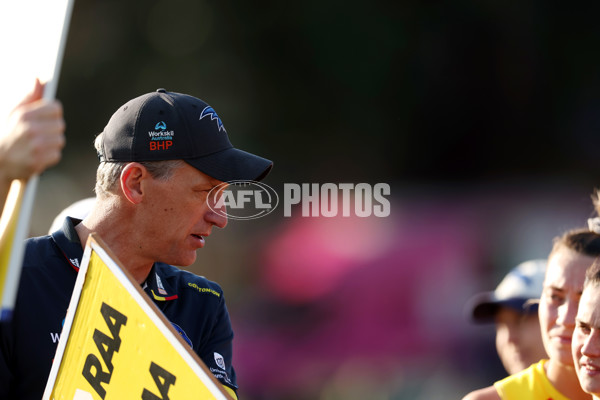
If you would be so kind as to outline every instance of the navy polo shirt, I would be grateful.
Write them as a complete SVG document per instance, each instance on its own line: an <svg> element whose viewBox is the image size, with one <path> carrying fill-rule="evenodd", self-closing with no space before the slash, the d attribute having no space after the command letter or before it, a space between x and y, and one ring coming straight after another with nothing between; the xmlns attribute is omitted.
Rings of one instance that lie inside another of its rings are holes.
<svg viewBox="0 0 600 400"><path fill-rule="evenodd" d="M80 220L67 218L61 229L48 236L27 239L22 273L13 317L10 321L0 323L0 399L38 400L42 397L55 353L83 253L83 249L74 227ZM233 389L237 390L235 372L232 366L232 345L233 333L222 290L219 285L204 278L163 263L155 263L146 281L142 286L144 290L221 383Z"/></svg>

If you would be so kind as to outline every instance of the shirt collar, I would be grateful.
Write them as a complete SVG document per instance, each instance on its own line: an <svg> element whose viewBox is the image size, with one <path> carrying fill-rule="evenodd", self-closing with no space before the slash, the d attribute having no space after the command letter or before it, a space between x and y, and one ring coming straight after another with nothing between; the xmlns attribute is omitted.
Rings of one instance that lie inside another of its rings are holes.
<svg viewBox="0 0 600 400"><path fill-rule="evenodd" d="M80 266L83 254L83 248L78 235L75 229L75 225L79 224L82 220L70 217L67 217L63 223L61 228L51 234L53 240L62 253L65 258L72 268L78 271Z"/></svg>
<svg viewBox="0 0 600 400"><path fill-rule="evenodd" d="M157 301L168 301L177 299L178 297L175 289L171 286L166 278L166 272L162 263L155 263L142 287L147 293Z"/></svg>
<svg viewBox="0 0 600 400"><path fill-rule="evenodd" d="M75 271L79 271L80 266L83 255L83 248L75 227L82 220L70 217L66 217L61 228L51 234L54 241L69 264ZM177 299L178 297L175 289L171 286L166 278L167 271L162 263L155 263L142 287L151 297L158 301L168 301Z"/></svg>

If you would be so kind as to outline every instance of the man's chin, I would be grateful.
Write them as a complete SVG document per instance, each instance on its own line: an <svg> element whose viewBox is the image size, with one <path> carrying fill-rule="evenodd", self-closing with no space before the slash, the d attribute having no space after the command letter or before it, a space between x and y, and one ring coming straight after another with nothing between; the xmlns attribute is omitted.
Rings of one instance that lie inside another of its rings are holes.
<svg viewBox="0 0 600 400"><path fill-rule="evenodd" d="M167 261L166 259L162 261L164 263L175 266L180 267L187 267L191 265L195 262L197 258L197 254L196 251L192 251L187 257L181 257L172 258Z"/></svg>

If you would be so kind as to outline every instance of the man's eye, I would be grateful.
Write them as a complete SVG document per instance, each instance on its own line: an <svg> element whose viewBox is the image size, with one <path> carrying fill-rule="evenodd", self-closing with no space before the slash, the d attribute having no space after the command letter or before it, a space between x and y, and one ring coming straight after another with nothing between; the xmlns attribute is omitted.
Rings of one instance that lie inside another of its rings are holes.
<svg viewBox="0 0 600 400"><path fill-rule="evenodd" d="M563 297L559 295L555 294L551 294L550 297L550 299L554 302L559 302L563 300Z"/></svg>
<svg viewBox="0 0 600 400"><path fill-rule="evenodd" d="M587 335L591 332L591 329L587 326L579 326L579 330L583 333Z"/></svg>

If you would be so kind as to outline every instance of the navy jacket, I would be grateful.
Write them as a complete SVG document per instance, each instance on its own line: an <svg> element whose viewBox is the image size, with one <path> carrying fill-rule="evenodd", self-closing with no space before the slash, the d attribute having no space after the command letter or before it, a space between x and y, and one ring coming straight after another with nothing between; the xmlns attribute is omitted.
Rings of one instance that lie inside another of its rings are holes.
<svg viewBox="0 0 600 400"><path fill-rule="evenodd" d="M10 321L0 323L0 399L38 400L42 397L55 353L83 253L83 249L74 227L80 220L67 218L61 229L48 236L27 239L21 279L13 317ZM232 345L233 333L222 290L219 285L204 278L163 263L155 263L143 287L144 290L221 383L233 389L237 390L235 374L232 364Z"/></svg>

